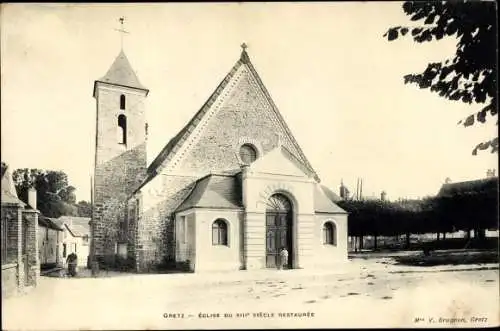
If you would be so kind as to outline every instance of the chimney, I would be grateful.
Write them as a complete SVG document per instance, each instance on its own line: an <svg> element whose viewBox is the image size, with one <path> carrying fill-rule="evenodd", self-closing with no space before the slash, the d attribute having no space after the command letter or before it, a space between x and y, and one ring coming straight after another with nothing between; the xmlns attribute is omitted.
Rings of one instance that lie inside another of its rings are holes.
<svg viewBox="0 0 500 331"><path fill-rule="evenodd" d="M381 193L381 200L384 201L386 200L386 193L387 192L383 191Z"/></svg>
<svg viewBox="0 0 500 331"><path fill-rule="evenodd" d="M34 187L30 187L28 190L28 203L32 208L36 210L37 208L37 192L35 188Z"/></svg>

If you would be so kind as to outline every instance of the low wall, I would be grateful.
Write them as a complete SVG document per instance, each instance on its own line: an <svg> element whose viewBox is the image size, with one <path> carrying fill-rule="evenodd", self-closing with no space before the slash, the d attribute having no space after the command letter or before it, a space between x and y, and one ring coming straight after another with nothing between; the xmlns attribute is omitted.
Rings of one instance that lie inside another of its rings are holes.
<svg viewBox="0 0 500 331"><path fill-rule="evenodd" d="M2 299L10 297L16 294L18 290L17 283L17 264L8 264L6 265L2 265Z"/></svg>

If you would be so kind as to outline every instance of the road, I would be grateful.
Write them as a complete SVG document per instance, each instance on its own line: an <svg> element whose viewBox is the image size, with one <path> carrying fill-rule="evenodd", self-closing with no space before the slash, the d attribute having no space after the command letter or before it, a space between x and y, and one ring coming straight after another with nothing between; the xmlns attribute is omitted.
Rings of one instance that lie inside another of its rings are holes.
<svg viewBox="0 0 500 331"><path fill-rule="evenodd" d="M370 261L355 259L333 271L277 270L242 271L232 273L147 275L111 274L103 278L60 278L42 277L39 286L27 295L5 300L2 309L3 329L53 330L96 329L267 328L334 327L474 327L497 326L499 322L499 271L496 265L476 265L441 267L408 267L392 265L381 259Z"/></svg>

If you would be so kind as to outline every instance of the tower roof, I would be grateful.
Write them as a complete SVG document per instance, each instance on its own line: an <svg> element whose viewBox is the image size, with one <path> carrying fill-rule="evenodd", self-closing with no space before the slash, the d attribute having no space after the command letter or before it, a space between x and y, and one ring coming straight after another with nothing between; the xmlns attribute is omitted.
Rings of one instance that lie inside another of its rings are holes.
<svg viewBox="0 0 500 331"><path fill-rule="evenodd" d="M128 59L123 50L122 49L107 72L103 77L97 80L97 81L105 83L123 86L144 90L148 91L148 89L141 84L137 76L132 68Z"/></svg>

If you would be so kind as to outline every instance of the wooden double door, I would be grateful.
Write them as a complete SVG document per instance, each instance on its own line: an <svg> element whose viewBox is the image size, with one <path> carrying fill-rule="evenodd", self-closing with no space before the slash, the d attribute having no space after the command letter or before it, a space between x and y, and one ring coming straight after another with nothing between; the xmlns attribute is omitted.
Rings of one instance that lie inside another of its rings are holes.
<svg viewBox="0 0 500 331"><path fill-rule="evenodd" d="M284 246L288 251L288 262L285 267L292 268L292 262L293 250L292 241L292 222L293 220L291 211L266 211L266 268L276 268L280 262L280 251Z"/></svg>

